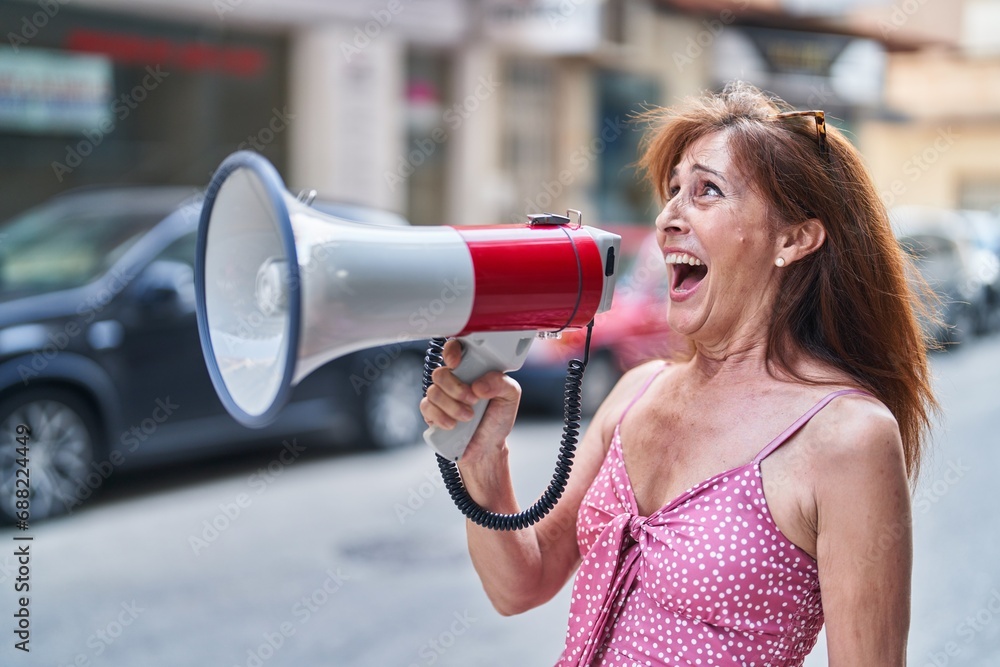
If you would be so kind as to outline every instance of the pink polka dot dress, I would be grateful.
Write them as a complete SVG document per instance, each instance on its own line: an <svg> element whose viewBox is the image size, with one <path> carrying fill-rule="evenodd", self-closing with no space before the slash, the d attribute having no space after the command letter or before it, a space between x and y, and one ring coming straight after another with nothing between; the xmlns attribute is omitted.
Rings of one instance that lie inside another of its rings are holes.
<svg viewBox="0 0 1000 667"><path fill-rule="evenodd" d="M772 519L762 488L760 463L835 397L860 391L846 390L829 394L761 451L750 463L718 474L696 485L649 516L640 516L624 463L618 423L604 463L582 502L578 517L578 542L583 559L573 587L566 647L556 667L714 666L755 667L799 667L813 646L824 621L816 561L784 537Z"/></svg>

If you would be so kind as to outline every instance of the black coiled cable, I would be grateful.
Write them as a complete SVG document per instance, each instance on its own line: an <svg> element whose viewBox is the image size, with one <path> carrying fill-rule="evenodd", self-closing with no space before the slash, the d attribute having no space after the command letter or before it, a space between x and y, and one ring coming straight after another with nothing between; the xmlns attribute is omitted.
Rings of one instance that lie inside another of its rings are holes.
<svg viewBox="0 0 1000 667"><path fill-rule="evenodd" d="M495 530L519 530L535 524L552 510L567 486L578 442L582 414L581 395L583 375L589 358L589 349L593 322L590 322L587 333L584 360L572 359L568 365L564 391L564 430L555 470L548 488L530 508L515 514L504 514L492 512L482 507L471 498L465 486L456 463L437 454L437 461L445 486L456 505L464 515L478 525ZM443 349L446 338L433 338L430 342L425 358L424 371L424 394L432 383L431 373L443 363Z"/></svg>

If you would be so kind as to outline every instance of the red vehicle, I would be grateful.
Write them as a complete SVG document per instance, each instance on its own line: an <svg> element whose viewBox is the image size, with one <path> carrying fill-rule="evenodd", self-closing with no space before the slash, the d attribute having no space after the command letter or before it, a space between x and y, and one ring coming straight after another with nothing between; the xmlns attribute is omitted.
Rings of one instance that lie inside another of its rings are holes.
<svg viewBox="0 0 1000 667"><path fill-rule="evenodd" d="M624 372L648 360L667 357L685 346L683 338L671 330L666 320L668 287L666 265L653 235L646 226L628 226L609 230L622 235L622 263L611 310L597 316L592 336L590 361L584 376L583 391L583 410L585 415L591 415ZM568 360L583 356L586 330L564 332L559 339L542 339L534 343L523 368L511 374L522 386L522 405L525 409L546 412L561 412L563 387Z"/></svg>

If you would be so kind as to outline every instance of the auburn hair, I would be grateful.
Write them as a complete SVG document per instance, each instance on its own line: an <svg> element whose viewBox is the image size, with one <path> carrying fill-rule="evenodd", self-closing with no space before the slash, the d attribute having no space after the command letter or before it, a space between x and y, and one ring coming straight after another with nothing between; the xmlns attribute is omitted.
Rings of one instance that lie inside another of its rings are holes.
<svg viewBox="0 0 1000 667"><path fill-rule="evenodd" d="M819 381L800 375L791 364L797 348L849 374L863 388L883 402L894 415L900 430L908 476L913 484L917 476L923 447L937 403L932 392L927 355L929 344L916 315L932 317L917 292L926 290L894 236L887 211L857 149L833 126L827 128L826 155L820 150L814 117L775 118L776 114L791 110L786 103L742 82L734 82L721 92L692 98L674 108L648 110L639 118L650 123L638 164L662 202L667 200L670 174L692 142L711 134L724 132L734 168L747 178L766 204L774 230L812 218L822 221L827 235L821 248L784 269L769 330L766 354L770 373L775 367L802 382L815 384Z"/></svg>

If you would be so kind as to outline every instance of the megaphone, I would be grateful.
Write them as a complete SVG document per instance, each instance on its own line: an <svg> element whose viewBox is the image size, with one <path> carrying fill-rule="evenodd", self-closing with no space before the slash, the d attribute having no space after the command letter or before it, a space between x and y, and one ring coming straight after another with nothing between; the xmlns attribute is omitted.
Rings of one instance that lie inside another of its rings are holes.
<svg viewBox="0 0 1000 667"><path fill-rule="evenodd" d="M243 151L232 154L217 169L206 192L199 226L196 265L197 317L202 348L215 389L228 412L243 425L261 428L274 420L296 383L334 358L369 347L442 336L457 336L463 341L463 359L455 374L468 383L489 370L517 370L536 335L585 326L610 306L615 282L620 236L572 222L568 216L539 215L519 225L391 227L354 222L320 212L289 193L274 167L259 154ZM481 400L473 420L451 431L429 428L424 439L442 456L453 462L461 456L486 407Z"/></svg>

